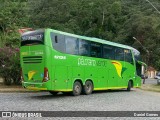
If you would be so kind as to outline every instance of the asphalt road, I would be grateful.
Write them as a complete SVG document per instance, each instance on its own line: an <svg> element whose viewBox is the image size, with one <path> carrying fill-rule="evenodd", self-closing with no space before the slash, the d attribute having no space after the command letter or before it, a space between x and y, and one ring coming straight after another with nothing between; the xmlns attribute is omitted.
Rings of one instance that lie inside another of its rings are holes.
<svg viewBox="0 0 160 120"><path fill-rule="evenodd" d="M51 95L47 92L26 93L0 93L0 111L160 111L160 93L152 92L145 91L137 89L132 89L132 91L128 92L126 90L112 91L97 92L90 95L81 95L76 97L64 95L62 94L55 96Z"/></svg>
<svg viewBox="0 0 160 120"><path fill-rule="evenodd" d="M129 93L125 90L107 91L94 92L93 94L89 95L82 95L75 97L67 95L60 94L56 96L54 96L47 92L24 93L0 93L0 111L160 111L160 93L154 92L145 91L138 89L133 88ZM142 120L146 119L147 120L160 120L160 117L154 117L156 118L151 117L147 118L140 117L134 118L135 117L127 118L123 118L125 117L119 118L120 117L113 118L111 117L106 119L123 120L134 120L132 119ZM91 117L78 118L76 117L71 119L74 120L91 120L104 119L104 120L107 118L97 118ZM147 79L145 84L156 84L156 80L148 79ZM46 119L60 119L64 120L65 119L70 120L71 118L55 118L51 117L53 118L44 118ZM41 120L40 118L37 118L37 120Z"/></svg>

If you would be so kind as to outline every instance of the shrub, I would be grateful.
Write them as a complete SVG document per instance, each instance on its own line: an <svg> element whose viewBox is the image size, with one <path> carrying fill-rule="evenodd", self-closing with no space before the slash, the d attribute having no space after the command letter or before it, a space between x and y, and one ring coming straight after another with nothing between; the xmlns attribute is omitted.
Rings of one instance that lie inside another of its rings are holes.
<svg viewBox="0 0 160 120"><path fill-rule="evenodd" d="M20 84L20 61L19 52L19 48L3 47L4 48L0 48L0 76L4 79L4 83L7 85L16 84Z"/></svg>

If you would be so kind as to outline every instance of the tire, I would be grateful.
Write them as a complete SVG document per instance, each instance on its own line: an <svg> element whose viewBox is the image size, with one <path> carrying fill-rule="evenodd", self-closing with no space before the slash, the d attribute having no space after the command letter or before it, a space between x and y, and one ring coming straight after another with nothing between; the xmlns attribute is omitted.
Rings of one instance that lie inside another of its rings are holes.
<svg viewBox="0 0 160 120"><path fill-rule="evenodd" d="M81 94L82 90L82 86L80 82L76 81L73 86L72 96L73 94L73 96L77 96Z"/></svg>
<svg viewBox="0 0 160 120"><path fill-rule="evenodd" d="M49 93L53 95L57 95L58 92L54 91L49 91Z"/></svg>
<svg viewBox="0 0 160 120"><path fill-rule="evenodd" d="M131 91L132 84L130 80L128 83L127 91Z"/></svg>
<svg viewBox="0 0 160 120"><path fill-rule="evenodd" d="M88 95L92 93L93 89L93 85L91 81L86 81L85 85L84 86L83 93L86 95Z"/></svg>

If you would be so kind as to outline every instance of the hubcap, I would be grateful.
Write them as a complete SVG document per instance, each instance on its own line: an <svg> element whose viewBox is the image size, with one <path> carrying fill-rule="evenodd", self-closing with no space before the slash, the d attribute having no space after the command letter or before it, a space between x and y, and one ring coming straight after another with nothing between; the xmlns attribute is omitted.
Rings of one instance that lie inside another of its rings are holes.
<svg viewBox="0 0 160 120"><path fill-rule="evenodd" d="M91 85L89 83L87 86L87 90L90 91L91 91Z"/></svg>
<svg viewBox="0 0 160 120"><path fill-rule="evenodd" d="M80 92L80 86L76 85L75 88L75 92L78 93Z"/></svg>

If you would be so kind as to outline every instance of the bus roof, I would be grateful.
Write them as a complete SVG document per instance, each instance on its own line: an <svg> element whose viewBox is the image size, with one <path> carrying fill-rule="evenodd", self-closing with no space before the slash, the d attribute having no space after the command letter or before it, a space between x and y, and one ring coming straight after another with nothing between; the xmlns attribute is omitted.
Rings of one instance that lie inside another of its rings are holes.
<svg viewBox="0 0 160 120"><path fill-rule="evenodd" d="M109 45L119 47L128 49L132 50L135 55L139 55L140 53L138 50L130 46L117 43L109 41L106 40L93 37L90 37L82 36L70 33L60 31L52 29L47 28L46 30L49 31L51 31L58 34L61 34L69 36L74 37L81 39L83 39L91 41L100 43ZM23 32L22 36L27 34L30 33L35 32L33 31L29 31L24 33ZM34 30L37 31L42 31L45 29L40 29L38 30Z"/></svg>
<svg viewBox="0 0 160 120"><path fill-rule="evenodd" d="M113 42L101 39L97 38L91 37L82 36L70 33L60 31L52 29L48 29L55 33L60 34L61 34L69 36L78 38L92 41L96 42L110 45L119 47L134 50L132 51L140 52L134 48L127 45L125 45Z"/></svg>

